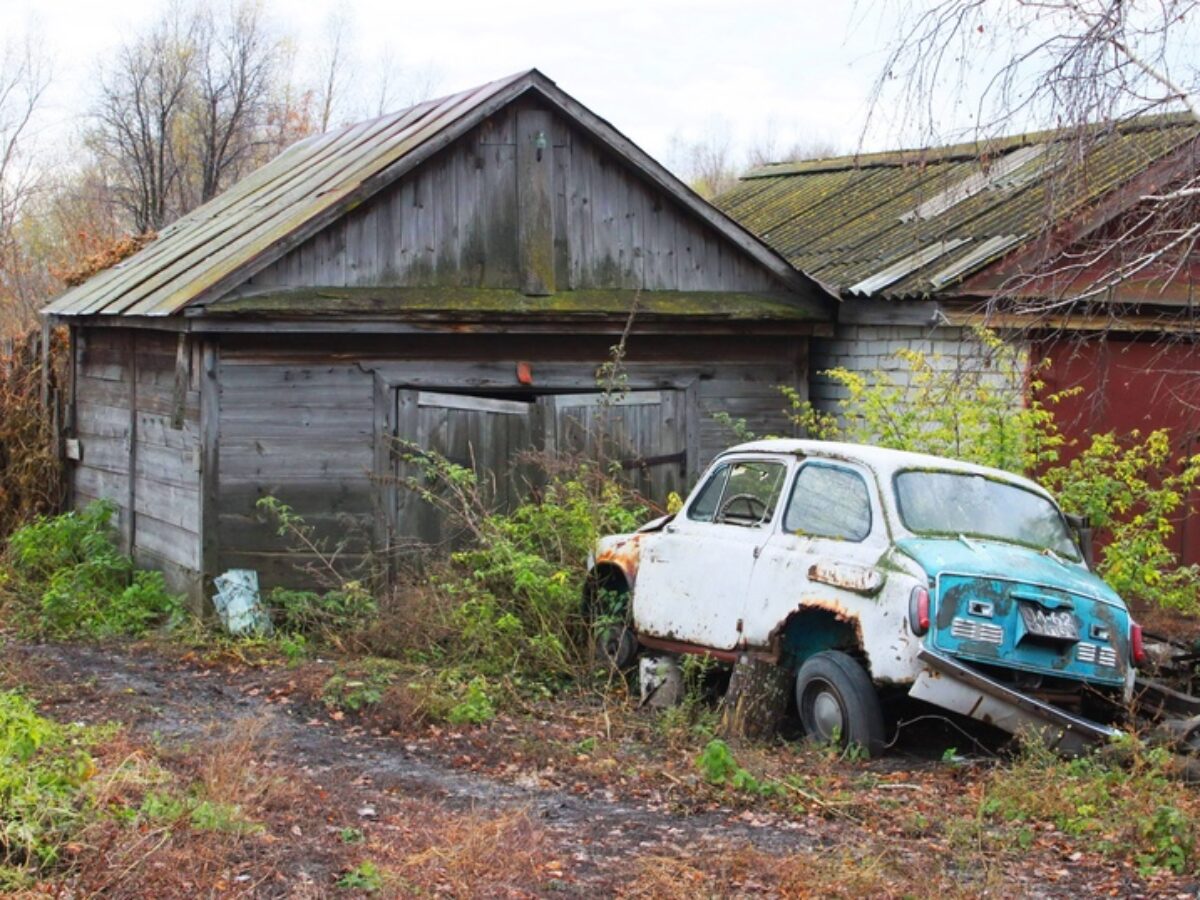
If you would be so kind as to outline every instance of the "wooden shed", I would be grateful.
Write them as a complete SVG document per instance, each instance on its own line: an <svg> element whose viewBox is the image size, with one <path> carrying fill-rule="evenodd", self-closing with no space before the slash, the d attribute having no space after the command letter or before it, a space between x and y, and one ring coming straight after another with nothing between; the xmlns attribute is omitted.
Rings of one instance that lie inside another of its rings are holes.
<svg viewBox="0 0 1200 900"><path fill-rule="evenodd" d="M164 570L173 586L199 599L213 576L232 567L256 568L265 584L297 582L302 562L254 512L259 497L276 496L329 536L360 535L352 554L384 550L405 539L436 536L439 524L406 492L386 483L396 469L396 437L474 465L510 491L513 456L528 447L588 449L587 425L598 404L597 371L628 324L627 393L613 409L609 435L620 439L625 464L656 499L682 488L731 437L711 416L723 409L760 432L788 433L777 384L806 389L808 337L830 330L833 300L774 251L695 195L626 138L533 70L304 141L170 227L139 253L63 295L44 312L71 329L72 371L69 429L74 504L107 497L118 505L120 533L140 563Z"/></svg>

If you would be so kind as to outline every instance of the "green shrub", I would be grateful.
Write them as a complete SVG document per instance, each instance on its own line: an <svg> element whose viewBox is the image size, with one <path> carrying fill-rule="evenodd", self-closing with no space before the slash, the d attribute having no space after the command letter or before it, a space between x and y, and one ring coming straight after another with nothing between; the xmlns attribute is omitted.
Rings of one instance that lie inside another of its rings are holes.
<svg viewBox="0 0 1200 900"><path fill-rule="evenodd" d="M1096 849L1109 856L1133 858L1145 873L1161 868L1180 874L1196 872L1196 798L1174 780L1172 753L1164 748L1147 749L1133 737L1124 735L1113 746L1076 759L1065 760L1036 740L1025 741L1012 766L996 769L986 782L982 813L993 821L1013 824L1018 845L1025 830L1044 822L1071 836L1089 838Z"/></svg>
<svg viewBox="0 0 1200 900"><path fill-rule="evenodd" d="M296 590L277 587L268 593L267 604L277 629L282 633L319 639L326 643L340 645L346 637L370 626L378 612L378 606L372 594L359 581L349 580L342 587L321 593L305 590Z"/></svg>
<svg viewBox="0 0 1200 900"><path fill-rule="evenodd" d="M161 573L136 569L131 559L118 551L110 522L116 507L107 501L98 501L79 511L35 521L11 534L5 556L8 571L4 575L4 591L21 625L40 634L57 637L139 635L150 626L181 612L180 600L168 592Z"/></svg>
<svg viewBox="0 0 1200 900"><path fill-rule="evenodd" d="M80 727L59 725L38 715L33 703L15 692L0 692L0 864L37 870L53 864L59 858L59 847L84 824L88 805L85 786L96 769L89 753L90 732Z"/></svg>
<svg viewBox="0 0 1200 900"><path fill-rule="evenodd" d="M492 720L495 716L495 710L487 691L487 681L481 677L476 677L469 682L463 700L452 708L447 715L447 719L450 724L483 724Z"/></svg>
<svg viewBox="0 0 1200 900"><path fill-rule="evenodd" d="M578 677L590 667L590 639L580 606L588 558L599 535L636 529L647 512L644 507L616 482L586 463L566 472L552 473L545 487L509 513L493 512L482 499L476 476L471 470L434 455L410 452L407 457L422 473L405 484L463 526L470 538L469 546L452 554L448 564L435 570L428 581L450 601L431 608L446 608L446 622L429 622L433 633L449 635L437 644L437 655L493 681L510 679L550 686Z"/></svg>
<svg viewBox="0 0 1200 900"><path fill-rule="evenodd" d="M950 366L944 358L908 349L895 353L905 368L903 379L879 369L866 375L838 368L823 372L847 390L835 414L819 410L790 387L782 387L794 423L813 437L850 441L950 457L1034 476L1055 491L1066 512L1088 516L1101 541L1097 570L1124 598L1191 612L1200 610L1200 566L1183 566L1169 546L1175 529L1173 521L1200 480L1200 457L1172 458L1169 428L1143 433L1093 435L1089 443L1070 446L1056 423L1055 408L1075 390L1047 394L1040 378L1050 361L1029 366L1024 354L985 329L976 329L983 365Z"/></svg>

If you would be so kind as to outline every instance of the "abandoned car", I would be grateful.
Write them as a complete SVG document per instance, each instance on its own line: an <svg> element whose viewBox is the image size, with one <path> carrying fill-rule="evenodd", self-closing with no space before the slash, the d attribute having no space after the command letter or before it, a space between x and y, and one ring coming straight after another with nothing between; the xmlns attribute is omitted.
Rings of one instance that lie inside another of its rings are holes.
<svg viewBox="0 0 1200 900"><path fill-rule="evenodd" d="M1090 536L1083 522L1067 517L1047 492L1031 480L997 470L941 458L864 446L805 440L767 440L736 446L716 458L678 512L647 524L635 533L601 538L592 560L585 606L598 625L598 648L620 667L631 665L641 648L666 654L703 653L731 663L743 654L767 658L793 673L797 713L806 732L817 739L853 743L876 755L885 746L884 707L901 693L1014 733L1031 727L1067 753L1109 736L1129 697L1142 651L1141 633L1120 597L1089 569Z"/></svg>

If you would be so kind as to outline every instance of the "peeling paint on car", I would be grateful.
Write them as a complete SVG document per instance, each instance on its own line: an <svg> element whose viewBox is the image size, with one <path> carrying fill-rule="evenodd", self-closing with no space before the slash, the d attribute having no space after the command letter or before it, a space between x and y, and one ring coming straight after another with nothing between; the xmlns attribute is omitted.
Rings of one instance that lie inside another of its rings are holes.
<svg viewBox="0 0 1200 900"><path fill-rule="evenodd" d="M706 652L723 659L746 651L798 667L809 654L837 648L861 661L877 688L894 687L968 715L979 714L1001 723L1047 714L1046 699L1079 698L1086 688L1119 698L1133 687L1128 612L1121 599L1080 561L997 538L953 534L919 535L908 530L896 497L896 474L917 471L974 476L1032 494L1053 506L1052 497L1029 479L957 461L849 444L782 440L748 443L719 455L677 515L653 522L634 534L603 538L596 549L596 565L620 567L631 588L632 623L643 643L673 652ZM787 470L783 479L763 479L763 494L746 503L743 482L734 498L746 508L724 517L716 512L722 500L699 509L697 499L712 472L727 464L751 469L769 462ZM831 495L797 494L796 484L833 484L799 477L807 465L856 474L868 492L830 487ZM917 591L927 591L931 617L928 634L919 634L909 606ZM856 508L856 527L839 530L839 514ZM794 505L816 520L797 523L789 518ZM947 678L960 681L951 692L935 688ZM1044 699L1026 703L1022 690Z"/></svg>

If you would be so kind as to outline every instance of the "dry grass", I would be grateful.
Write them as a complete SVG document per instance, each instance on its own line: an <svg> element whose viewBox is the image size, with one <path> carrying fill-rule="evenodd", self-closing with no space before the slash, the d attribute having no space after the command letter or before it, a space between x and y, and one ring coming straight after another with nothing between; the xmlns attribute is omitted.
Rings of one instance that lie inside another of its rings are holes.
<svg viewBox="0 0 1200 900"><path fill-rule="evenodd" d="M562 874L563 866L543 831L521 810L494 813L455 813L434 805L414 803L399 816L398 833L385 842L372 841L368 849L375 854L374 858L389 874L386 880L391 890L400 895L429 892L454 896L525 896L537 885L544 885Z"/></svg>
<svg viewBox="0 0 1200 900"><path fill-rule="evenodd" d="M15 341L10 352L5 352L0 343L0 541L15 529L37 516L59 512L65 496L65 483L58 448L58 429L61 423L58 411L59 387L64 381L67 358L65 331L60 329L52 333L49 360L50 409L42 405L42 369L40 333L35 331Z"/></svg>
<svg viewBox="0 0 1200 900"><path fill-rule="evenodd" d="M653 855L637 858L627 881L629 886L620 896L627 898L652 898L668 900L749 895L763 895L802 898L814 897L833 898L936 896L951 897L978 896L979 886L962 885L942 871L931 871L910 857L844 848L826 851L777 856L744 845L682 858Z"/></svg>

